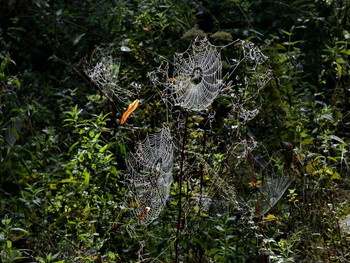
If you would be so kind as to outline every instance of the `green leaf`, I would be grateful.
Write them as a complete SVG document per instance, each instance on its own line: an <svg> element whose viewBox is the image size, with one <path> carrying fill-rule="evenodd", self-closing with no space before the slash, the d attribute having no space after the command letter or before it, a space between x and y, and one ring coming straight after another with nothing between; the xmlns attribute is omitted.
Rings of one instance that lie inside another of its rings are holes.
<svg viewBox="0 0 350 263"><path fill-rule="evenodd" d="M85 33L78 35L73 41L73 45L75 45L79 43L81 39L85 34Z"/></svg>
<svg viewBox="0 0 350 263"><path fill-rule="evenodd" d="M342 64L346 64L347 62L342 58L337 58L336 61L336 63Z"/></svg>
<svg viewBox="0 0 350 263"><path fill-rule="evenodd" d="M126 154L126 146L122 143L118 143L120 154L121 152L121 155L125 156Z"/></svg>
<svg viewBox="0 0 350 263"><path fill-rule="evenodd" d="M61 183L77 183L76 179L72 178L67 178L69 179L64 179L58 182Z"/></svg>
<svg viewBox="0 0 350 263"><path fill-rule="evenodd" d="M303 145L306 145L313 144L313 139L305 139L301 141L302 146Z"/></svg>
<svg viewBox="0 0 350 263"><path fill-rule="evenodd" d="M13 83L18 87L22 86L21 85L21 83L18 79L14 78L10 80L13 82L11 83Z"/></svg>
<svg viewBox="0 0 350 263"><path fill-rule="evenodd" d="M343 144L345 144L345 142L339 137L335 135L328 135L329 138L337 141Z"/></svg>
<svg viewBox="0 0 350 263"><path fill-rule="evenodd" d="M15 227L16 228L11 228L12 231L21 231L27 233L29 232L21 228Z"/></svg>
<svg viewBox="0 0 350 263"><path fill-rule="evenodd" d="M327 170L327 172L330 176L331 174L331 179L334 180L340 180L341 178L340 174L337 172L333 170Z"/></svg>
<svg viewBox="0 0 350 263"><path fill-rule="evenodd" d="M335 62L335 63L337 67L337 71L338 75L337 78L340 79L342 75L342 67L339 63Z"/></svg>
<svg viewBox="0 0 350 263"><path fill-rule="evenodd" d="M214 248L212 248L209 252L209 256L212 256L217 254L219 250L220 249Z"/></svg>
<svg viewBox="0 0 350 263"><path fill-rule="evenodd" d="M90 173L89 172L85 170L83 174L84 176L84 182L85 186L89 186L90 177Z"/></svg>
<svg viewBox="0 0 350 263"><path fill-rule="evenodd" d="M9 248L9 250L12 246L12 242L9 240L7 240L6 245L7 243L7 248Z"/></svg>
<svg viewBox="0 0 350 263"><path fill-rule="evenodd" d="M117 167L112 166L110 170L110 173L116 176L120 175L119 174L116 168Z"/></svg>
<svg viewBox="0 0 350 263"><path fill-rule="evenodd" d="M75 147L76 146L79 144L79 141L76 142L70 147L68 152L70 153Z"/></svg>
<svg viewBox="0 0 350 263"><path fill-rule="evenodd" d="M108 148L109 144L106 144L106 145L102 147L99 151L101 153L102 153Z"/></svg>
<svg viewBox="0 0 350 263"><path fill-rule="evenodd" d="M334 123L335 122L332 116L328 114L324 114L320 115L317 119L317 121L323 120L324 119L330 121L332 123Z"/></svg>
<svg viewBox="0 0 350 263"><path fill-rule="evenodd" d="M2 224L7 225L9 225L11 223L11 219L2 219L1 223L2 221Z"/></svg>
<svg viewBox="0 0 350 263"><path fill-rule="evenodd" d="M302 42L303 41L296 41L292 42L284 42L283 45L288 46L292 46L298 43Z"/></svg>
<svg viewBox="0 0 350 263"><path fill-rule="evenodd" d="M284 46L280 44L276 44L274 47L276 48L274 49L280 50L284 50L285 52L286 48L285 46L284 48Z"/></svg>
<svg viewBox="0 0 350 263"><path fill-rule="evenodd" d="M235 237L235 235L227 235L225 238L227 241L230 240L230 239Z"/></svg>
<svg viewBox="0 0 350 263"><path fill-rule="evenodd" d="M216 229L222 232L226 231L225 230L222 226L218 225L214 227L216 228Z"/></svg>
<svg viewBox="0 0 350 263"><path fill-rule="evenodd" d="M56 11L56 16L60 16L62 14L63 10L62 9L58 9L60 10Z"/></svg>
<svg viewBox="0 0 350 263"><path fill-rule="evenodd" d="M290 36L292 35L292 33L284 30L282 28L281 30L282 32L287 35Z"/></svg>
<svg viewBox="0 0 350 263"><path fill-rule="evenodd" d="M207 243L205 242L206 241L200 238L193 238L193 242L197 243L203 248L205 248Z"/></svg>
<svg viewBox="0 0 350 263"><path fill-rule="evenodd" d="M120 50L123 52L131 52L131 49L127 46L121 46Z"/></svg>

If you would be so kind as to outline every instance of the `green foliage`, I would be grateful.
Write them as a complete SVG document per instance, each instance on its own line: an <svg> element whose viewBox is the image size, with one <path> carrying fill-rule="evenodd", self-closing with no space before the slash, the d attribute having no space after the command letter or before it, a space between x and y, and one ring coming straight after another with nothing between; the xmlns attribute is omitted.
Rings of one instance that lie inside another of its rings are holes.
<svg viewBox="0 0 350 263"><path fill-rule="evenodd" d="M0 244L1 248L0 259L4 262L9 263L18 261L26 258L28 258L22 255L24 254L22 249L16 249L13 245L13 241L20 239L26 235L28 235L27 231L21 228L12 226L11 219L7 219L6 216L1 222L2 224L0 228Z"/></svg>

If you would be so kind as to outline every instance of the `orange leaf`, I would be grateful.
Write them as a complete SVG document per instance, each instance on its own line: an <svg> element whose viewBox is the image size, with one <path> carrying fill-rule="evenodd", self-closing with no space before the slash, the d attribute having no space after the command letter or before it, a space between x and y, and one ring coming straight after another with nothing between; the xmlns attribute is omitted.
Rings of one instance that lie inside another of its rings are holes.
<svg viewBox="0 0 350 263"><path fill-rule="evenodd" d="M129 105L127 110L126 110L122 116L121 120L120 121L121 126L123 124L124 124L131 113L136 110L137 106L138 108L139 100L137 99Z"/></svg>
<svg viewBox="0 0 350 263"><path fill-rule="evenodd" d="M249 185L254 186L258 186L256 185L263 183L261 182L263 181L259 180L255 182L249 182Z"/></svg>
<svg viewBox="0 0 350 263"><path fill-rule="evenodd" d="M168 81L174 82L178 81L174 78L168 78Z"/></svg>
<svg viewBox="0 0 350 263"><path fill-rule="evenodd" d="M145 207L145 208L139 216L138 219L139 221L143 219L147 214L150 209L150 207Z"/></svg>

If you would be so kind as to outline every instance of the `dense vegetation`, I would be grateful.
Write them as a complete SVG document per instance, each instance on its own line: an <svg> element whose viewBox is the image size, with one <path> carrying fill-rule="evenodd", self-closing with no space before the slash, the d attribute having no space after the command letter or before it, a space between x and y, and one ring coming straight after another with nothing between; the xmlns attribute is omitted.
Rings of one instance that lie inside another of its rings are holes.
<svg viewBox="0 0 350 263"><path fill-rule="evenodd" d="M0 3L0 242L2 262L350 262L350 232L343 227L349 215L350 167L349 147L350 137L350 2L345 0L284 1L247 0L201 1L179 0L127 0L85 1L13 0ZM205 36L215 45L222 46L223 73L232 72L232 60L238 55L236 40L251 41L267 58L252 71L251 62L241 63L224 82L225 86L207 110L193 111L176 106L169 108L168 101L163 99L161 87L154 87L147 74L159 67L163 60L172 60L175 53L184 52L195 38ZM174 157L173 182L169 198L160 216L145 227L129 211L126 158L145 137L163 127L164 122L169 126L176 146ZM289 178L288 190L266 214L261 214L263 184L267 178ZM102 57L113 58L114 81L112 90L106 90L86 73ZM135 99L140 99L139 105L123 126L119 124L124 112ZM235 110L237 105L259 113L246 121L239 118ZM268 81L262 89L257 90L257 83L266 77ZM244 104L238 104L236 97L243 92Z"/></svg>

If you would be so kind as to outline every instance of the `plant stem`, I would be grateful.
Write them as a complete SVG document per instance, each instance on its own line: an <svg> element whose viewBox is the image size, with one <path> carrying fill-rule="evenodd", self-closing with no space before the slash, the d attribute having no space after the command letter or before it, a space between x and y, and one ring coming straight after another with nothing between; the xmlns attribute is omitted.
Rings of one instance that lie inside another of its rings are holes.
<svg viewBox="0 0 350 263"><path fill-rule="evenodd" d="M199 206L198 215L200 216L202 205L202 196L203 192L204 174L204 169L205 167L203 163L201 165L201 169L200 186L200 195ZM204 125L204 131L202 145L202 154L204 160L205 158L205 154L207 139L206 132L207 134L207 124L209 120L208 116L206 115L207 120L206 118Z"/></svg>
<svg viewBox="0 0 350 263"><path fill-rule="evenodd" d="M180 170L178 179L179 187L179 192L178 211L178 215L177 228L175 244L175 262L178 262L179 250L180 232L183 228L183 224L181 219L182 215L182 179L184 175L184 171L183 166L184 168L185 152L185 148L187 137L187 127L188 117L186 112L185 117L185 122L183 138L181 148L182 146L181 153Z"/></svg>

